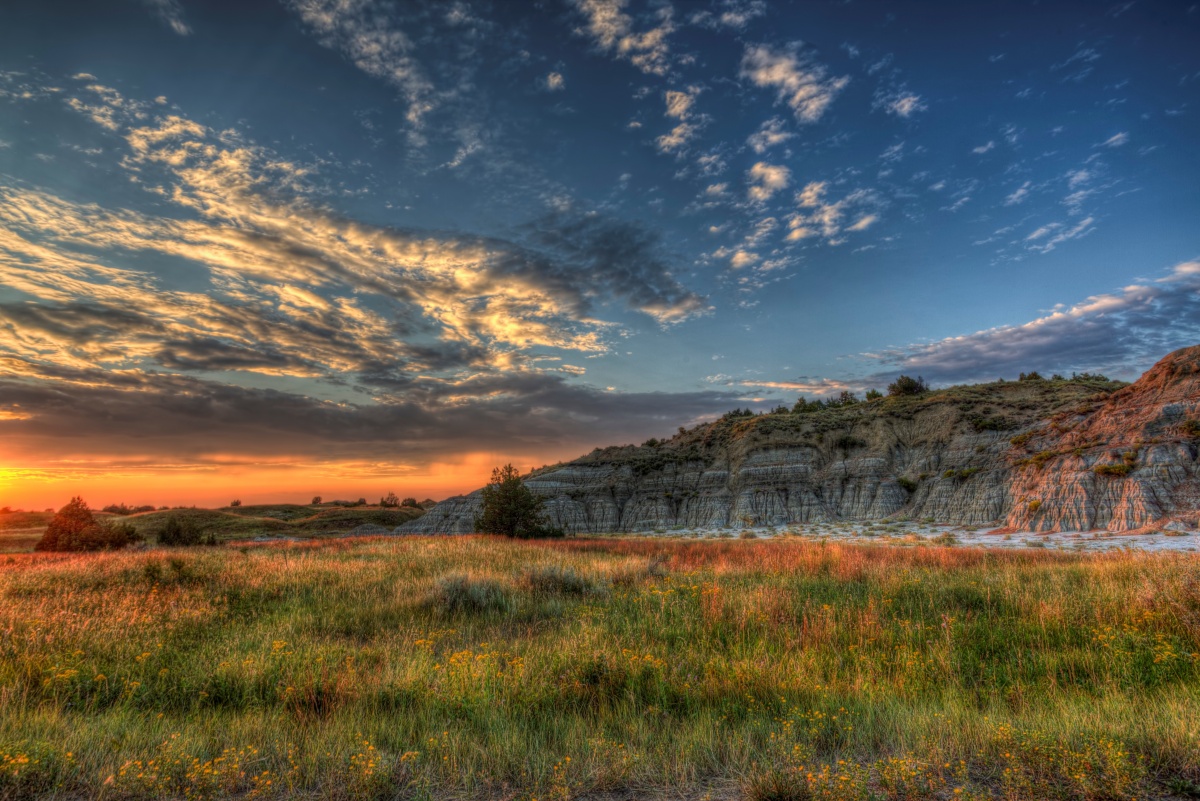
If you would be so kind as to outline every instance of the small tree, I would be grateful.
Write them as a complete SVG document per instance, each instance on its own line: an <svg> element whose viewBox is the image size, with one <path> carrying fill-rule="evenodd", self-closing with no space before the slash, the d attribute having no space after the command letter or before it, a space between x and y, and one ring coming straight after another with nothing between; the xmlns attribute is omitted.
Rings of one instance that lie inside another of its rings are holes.
<svg viewBox="0 0 1200 801"><path fill-rule="evenodd" d="M897 380L888 386L888 394L891 396L905 396L918 395L928 391L928 386L922 377L914 378L905 375L901 375Z"/></svg>
<svg viewBox="0 0 1200 801"><path fill-rule="evenodd" d="M419 505L415 497L407 497L400 502L401 507L405 507L418 508Z"/></svg>
<svg viewBox="0 0 1200 801"><path fill-rule="evenodd" d="M204 533L195 522L178 515L172 515L165 521L164 526L158 535L157 540L159 545L171 547L187 547L203 545L217 545L215 535Z"/></svg>
<svg viewBox="0 0 1200 801"><path fill-rule="evenodd" d="M866 393L865 397L868 402L871 401L882 399L885 395L876 389L869 389Z"/></svg>
<svg viewBox="0 0 1200 801"><path fill-rule="evenodd" d="M311 502L311 505L316 506L322 504L322 497L318 495L314 496Z"/></svg>
<svg viewBox="0 0 1200 801"><path fill-rule="evenodd" d="M387 495L380 500L380 506L392 508L400 506L400 500L394 492L389 491Z"/></svg>
<svg viewBox="0 0 1200 801"><path fill-rule="evenodd" d="M478 532L521 538L552 536L563 536L562 530L549 527L543 512L544 499L534 494L522 481L519 472L512 464L494 469L490 483L482 490L483 502L481 515L475 519L475 527Z"/></svg>
<svg viewBox="0 0 1200 801"><path fill-rule="evenodd" d="M234 499L229 504L231 508L240 507L243 503L238 499Z"/></svg>
<svg viewBox="0 0 1200 801"><path fill-rule="evenodd" d="M70 502L57 512L48 525L43 537L35 546L36 551L89 551L118 549L138 541L140 537L131 525L123 523L104 524L96 521L91 510L81 497L73 497Z"/></svg>

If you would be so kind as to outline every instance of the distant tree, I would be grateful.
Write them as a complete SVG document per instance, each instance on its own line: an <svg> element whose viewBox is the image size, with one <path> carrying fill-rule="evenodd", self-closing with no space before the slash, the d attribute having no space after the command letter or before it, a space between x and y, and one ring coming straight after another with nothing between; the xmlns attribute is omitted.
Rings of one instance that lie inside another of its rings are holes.
<svg viewBox="0 0 1200 801"><path fill-rule="evenodd" d="M400 500L394 492L389 491L387 495L380 500L379 506L391 508L398 507L400 504Z"/></svg>
<svg viewBox="0 0 1200 801"><path fill-rule="evenodd" d="M914 378L905 375L901 375L897 380L888 386L888 396L904 396L919 395L929 390L928 386L922 377Z"/></svg>
<svg viewBox="0 0 1200 801"><path fill-rule="evenodd" d="M772 412L772 414L788 414L791 410L785 405L780 405L775 408Z"/></svg>
<svg viewBox="0 0 1200 801"><path fill-rule="evenodd" d="M73 497L70 502L57 512L48 525L43 537L35 546L36 551L90 551L120 549L141 539L132 526L125 523L101 523L95 520L93 513L81 497Z"/></svg>
<svg viewBox="0 0 1200 801"><path fill-rule="evenodd" d="M643 447L647 447L652 448L658 447L661 443L659 439L651 437L643 443Z"/></svg>
<svg viewBox="0 0 1200 801"><path fill-rule="evenodd" d="M1065 378L1060 374L1054 373L1050 380L1056 382L1060 382L1065 381Z"/></svg>
<svg viewBox="0 0 1200 801"><path fill-rule="evenodd" d="M0 514L10 514L14 511L8 506L4 506L6 507L0 508Z"/></svg>
<svg viewBox="0 0 1200 801"><path fill-rule="evenodd" d="M403 507L415 508L420 507L415 497L407 497L401 501L400 506Z"/></svg>
<svg viewBox="0 0 1200 801"><path fill-rule="evenodd" d="M490 483L482 490L482 512L475 520L475 527L478 532L521 538L563 536L563 530L549 527L543 511L544 499L534 494L522 481L519 472L512 464L494 469Z"/></svg>
<svg viewBox="0 0 1200 801"><path fill-rule="evenodd" d="M310 505L316 506L322 504L322 496L318 495L313 497Z"/></svg>
<svg viewBox="0 0 1200 801"><path fill-rule="evenodd" d="M239 507L243 504L242 503L239 499L235 499L230 502L230 507Z"/></svg>
<svg viewBox="0 0 1200 801"><path fill-rule="evenodd" d="M363 506L367 505L367 500L364 498L359 498L355 505L359 506Z"/></svg>
<svg viewBox="0 0 1200 801"><path fill-rule="evenodd" d="M826 404L819 400L807 400L804 396L800 396L792 409L793 413L802 414L816 412L826 408Z"/></svg>
<svg viewBox="0 0 1200 801"><path fill-rule="evenodd" d="M1021 372L1018 381L1038 381L1043 380L1042 376L1036 371L1032 371L1028 373Z"/></svg>
<svg viewBox="0 0 1200 801"><path fill-rule="evenodd" d="M884 397L883 393L875 389L871 389L866 392L865 400L869 402L870 401L878 400Z"/></svg>
<svg viewBox="0 0 1200 801"><path fill-rule="evenodd" d="M848 390L844 390L839 393L837 398L828 404L830 406L836 406L841 407L853 405L859 403L859 400L854 392Z"/></svg>

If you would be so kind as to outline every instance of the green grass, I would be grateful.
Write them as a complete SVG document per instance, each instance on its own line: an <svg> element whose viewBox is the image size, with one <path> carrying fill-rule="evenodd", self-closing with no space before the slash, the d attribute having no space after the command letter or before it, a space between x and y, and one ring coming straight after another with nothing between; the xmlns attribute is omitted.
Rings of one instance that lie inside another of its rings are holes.
<svg viewBox="0 0 1200 801"><path fill-rule="evenodd" d="M1043 551L991 552L971 548L859 546L786 540L685 541L630 539L512 542L480 537L410 537L87 555L23 555L0 558L0 796L74 798L566 798L609 790L639 796L707 793L754 798L1144 798L1200 779L1200 559L1142 554L1069 555Z"/></svg>

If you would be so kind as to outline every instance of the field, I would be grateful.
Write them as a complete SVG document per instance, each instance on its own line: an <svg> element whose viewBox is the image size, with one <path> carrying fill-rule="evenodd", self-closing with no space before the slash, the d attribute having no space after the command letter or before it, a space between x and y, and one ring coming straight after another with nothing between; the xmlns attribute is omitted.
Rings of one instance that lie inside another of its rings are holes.
<svg viewBox="0 0 1200 801"><path fill-rule="evenodd" d="M278 538L282 537L305 538L346 534L361 525L370 524L393 528L422 514L421 509L369 506L347 508L343 507L277 504L206 509L190 507L160 510L124 516L95 512L96 520L119 520L130 524L151 544L171 517L190 524L222 541L260 537ZM53 512L11 512L0 514L0 554L29 552L39 540L53 516Z"/></svg>
<svg viewBox="0 0 1200 801"><path fill-rule="evenodd" d="M293 542L185 550L0 557L0 796L72 798L428 798L535 799L666 797L776 799L1064 798L1189 797L1200 776L1200 558L1175 554L1071 554L932 546L898 547L777 540L584 539L520 543L481 537L406 537Z"/></svg>

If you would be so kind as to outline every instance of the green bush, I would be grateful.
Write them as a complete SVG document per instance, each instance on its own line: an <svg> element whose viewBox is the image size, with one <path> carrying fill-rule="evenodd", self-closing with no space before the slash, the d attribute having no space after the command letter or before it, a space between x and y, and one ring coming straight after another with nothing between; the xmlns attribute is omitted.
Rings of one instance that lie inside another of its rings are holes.
<svg viewBox="0 0 1200 801"><path fill-rule="evenodd" d="M174 547L214 546L218 542L213 534L204 532L195 522L177 515L173 515L167 518L157 537L158 545Z"/></svg>
<svg viewBox="0 0 1200 801"><path fill-rule="evenodd" d="M911 494L916 492L918 486L918 482L906 477L897 477L897 483L906 491Z"/></svg>
<svg viewBox="0 0 1200 801"><path fill-rule="evenodd" d="M914 378L902 374L897 380L888 386L888 396L905 396L920 395L929 390L929 387L922 377Z"/></svg>
<svg viewBox="0 0 1200 801"><path fill-rule="evenodd" d="M70 552L112 550L123 548L140 540L140 536L132 526L126 523L112 522L103 523L96 521L90 509L81 497L73 497L70 502L57 512L48 525L41 539L34 547L38 551Z"/></svg>
<svg viewBox="0 0 1200 801"><path fill-rule="evenodd" d="M1110 477L1125 477L1134 470L1136 465L1124 462L1117 464L1108 464L1096 465L1093 469L1094 473L1101 476Z"/></svg>
<svg viewBox="0 0 1200 801"><path fill-rule="evenodd" d="M432 606L445 615L500 613L509 611L513 605L511 594L508 588L495 579L487 578L473 578L465 574L452 574L443 577L437 581L430 600Z"/></svg>

